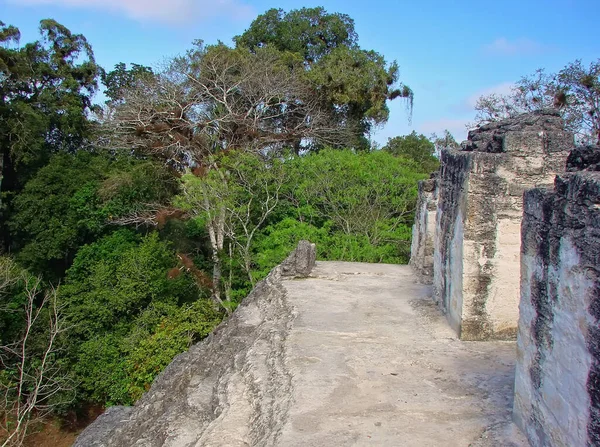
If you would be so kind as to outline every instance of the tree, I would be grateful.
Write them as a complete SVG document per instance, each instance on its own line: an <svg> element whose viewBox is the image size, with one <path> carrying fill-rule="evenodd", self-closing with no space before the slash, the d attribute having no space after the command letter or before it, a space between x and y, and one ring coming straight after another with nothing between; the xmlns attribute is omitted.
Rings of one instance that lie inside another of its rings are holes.
<svg viewBox="0 0 600 447"><path fill-rule="evenodd" d="M317 8L304 8L286 13L281 10L271 9L257 18L243 34L234 38L237 48L246 48L252 51L271 46L282 52L290 52L299 56L303 61L307 76L316 90L323 94L326 101L325 105L336 117L337 126L346 127L353 133L353 139L341 145L364 149L369 147L367 138L373 127L385 123L389 116L387 101L400 97L405 98L412 109L413 93L409 87L401 84L397 85L399 74L399 68L396 62L388 65L383 57L374 51L367 51L360 48L357 43L358 37L354 29L354 21L345 14L329 14L322 7Z"/></svg>
<svg viewBox="0 0 600 447"><path fill-rule="evenodd" d="M429 139L434 146L434 156L439 159L442 150L449 149L460 149L460 144L456 140L449 130L445 129L442 135L440 137L435 133L432 134Z"/></svg>
<svg viewBox="0 0 600 447"><path fill-rule="evenodd" d="M60 297L66 304L66 314L73 323L77 325L73 330L74 337L86 340L104 332L113 330L121 324L130 324L132 319L153 302L164 302L178 305L198 298L199 291L187 275L179 275L175 278L168 278L168 271L177 265L178 261L174 252L170 250L167 243L160 241L156 232L143 237L127 229L121 229L79 250L72 266L68 271L63 285L60 290Z"/></svg>
<svg viewBox="0 0 600 447"><path fill-rule="evenodd" d="M317 141L323 144L339 142L343 131L333 123L327 111L322 108L319 98L304 79L301 70L290 68L277 51L267 48L251 53L245 50L233 50L223 45L204 47L199 44L184 56L173 60L168 69L128 91L123 104L119 105L108 128L117 138L113 145L135 148L139 152L157 157L178 169L201 166L208 156L219 152L241 149L249 151L277 151L286 146L310 145Z"/></svg>
<svg viewBox="0 0 600 447"><path fill-rule="evenodd" d="M153 70L149 67L133 63L128 70L126 63L117 63L112 71L107 72L103 69L100 71L102 82L106 87L105 94L108 98L107 103L112 104L122 102L126 94L127 90L134 88L139 83L146 79L151 79L154 75Z"/></svg>
<svg viewBox="0 0 600 447"><path fill-rule="evenodd" d="M408 135L390 138L382 150L396 156L402 156L415 161L420 168L425 172L431 172L437 168L439 164L438 160L434 156L436 147L435 143L431 141L423 135L419 135L414 131Z"/></svg>
<svg viewBox="0 0 600 447"><path fill-rule="evenodd" d="M220 291L222 279L223 262L226 255L225 244L229 243L229 258L232 259L233 251L240 256L242 268L251 284L255 282L253 274L252 249L255 236L278 205L281 197L281 190L286 180L282 161L276 157L267 161L251 153L241 152L221 157L213 163L214 168L201 175L186 174L183 178L183 192L176 204L203 222L209 233L213 256L213 296L227 311L230 307L222 302ZM228 303L230 300L231 278L225 290Z"/></svg>
<svg viewBox="0 0 600 447"><path fill-rule="evenodd" d="M63 360L68 363L78 382L79 399L105 404L131 404L140 393L169 362L173 356L189 347L190 343L206 336L220 321L222 314L207 298L209 291L204 287L200 287L190 271L193 264L174 252L168 243L160 240L156 231L144 237L127 229L120 229L80 249L59 290L59 298L65 307L64 314L72 326ZM154 357L142 361L144 355ZM171 334L173 340L164 340Z"/></svg>
<svg viewBox="0 0 600 447"><path fill-rule="evenodd" d="M44 165L52 154L60 151L73 152L81 148L89 137L92 126L86 116L92 108L92 96L97 88L98 67L95 63L91 47L83 35L71 33L67 28L52 20L42 20L40 24L41 40L18 47L20 35L17 28L0 23L0 132L0 146L2 151L0 169L2 176L1 190L3 201L10 200L10 195L19 190L35 171ZM4 228L5 249L9 247L8 233ZM7 211L3 210L5 220Z"/></svg>
<svg viewBox="0 0 600 447"><path fill-rule="evenodd" d="M337 259L374 262L402 262L408 258L410 234L416 202L417 182L426 177L421 167L410 159L394 156L382 151L355 154L348 150L324 150L316 154L291 160L289 166L291 180L288 184L292 190L285 190L292 209L287 212L301 222L306 222L318 227L330 225L331 239L328 243L329 252L322 252L330 259ZM351 253L344 253L344 249Z"/></svg>
<svg viewBox="0 0 600 447"><path fill-rule="evenodd" d="M3 330L0 346L0 363L2 367L0 371L0 429L4 437L2 446L21 446L29 428L34 422L42 420L56 409L71 401L73 397L74 383L57 357L60 351L59 339L70 329L63 314L63 307L58 302L55 288L43 292L41 280L19 269L9 258L0 257L0 297L3 307L2 311L12 313L19 321L19 330L11 336Z"/></svg>
<svg viewBox="0 0 600 447"><path fill-rule="evenodd" d="M71 154L59 153L52 156L46 166L38 170L21 191L13 200L14 210L8 222L8 227L14 237L13 247L17 252L16 257L19 262L31 271L53 281L59 280L71 264L78 249L86 243L90 243L114 229L110 224L122 216L133 212L149 203L159 203L167 201L176 193L178 185L171 175L160 165L154 162L135 159L129 156L82 152Z"/></svg>
<svg viewBox="0 0 600 447"><path fill-rule="evenodd" d="M133 63L129 69L125 63L119 63L115 65L114 69L108 72L100 67L100 75L102 82L106 88L104 92L108 98L105 102L105 106L96 110L97 118L101 121L106 121L111 119L117 106L123 104L128 91L139 87L143 82L152 80L154 76L153 70L149 67Z"/></svg>
<svg viewBox="0 0 600 447"><path fill-rule="evenodd" d="M600 144L600 58L586 67L578 60L568 64L559 72L555 74L547 74L543 69L539 69L532 75L521 78L513 88L510 94L506 95L493 94L479 98L476 106L477 114L476 119L477 123L493 121L515 116L521 113L550 108L557 109L565 121L566 129L573 132L581 142L594 143Z"/></svg>
<svg viewBox="0 0 600 447"><path fill-rule="evenodd" d="M44 274L46 278L55 280L60 278L71 263L78 248L101 233L104 219L98 211L100 207L100 199L96 191L107 173L109 161L85 152L77 155L56 154L47 165L38 171L13 200L14 210L8 222L8 226L14 238L13 247L18 250L17 258L24 265L37 274Z"/></svg>
<svg viewBox="0 0 600 447"><path fill-rule="evenodd" d="M283 52L290 52L300 55L307 65L312 65L334 49L343 46L356 48L358 37L354 29L354 21L348 15L336 13L329 14L321 7L314 8L304 8L286 13L281 9L271 9L257 17L246 31L233 39L237 48L246 48L253 50L267 46L272 46Z"/></svg>

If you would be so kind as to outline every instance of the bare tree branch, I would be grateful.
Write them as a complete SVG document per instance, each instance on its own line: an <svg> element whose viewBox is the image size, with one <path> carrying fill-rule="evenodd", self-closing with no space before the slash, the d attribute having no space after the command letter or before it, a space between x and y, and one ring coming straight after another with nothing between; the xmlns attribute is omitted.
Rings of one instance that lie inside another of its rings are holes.
<svg viewBox="0 0 600 447"><path fill-rule="evenodd" d="M222 46L217 46L174 60L167 70L141 82L125 94L124 99L107 121L107 130L115 137L106 139L103 144L132 148L149 155L156 156L179 169L201 165L208 155L225 150L240 149L248 151L277 151L284 147L309 146L313 144L334 145L344 141L352 130L339 126L325 107L322 99L306 80L301 67L291 67L282 62L280 54L266 49L255 54Z"/></svg>
<svg viewBox="0 0 600 447"><path fill-rule="evenodd" d="M26 300L23 307L24 327L21 336L15 341L0 346L0 358L3 369L0 384L0 429L5 435L1 447L22 445L29 425L42 420L60 404L65 404L64 400L55 399L58 394L66 395L74 389L74 384L69 377L55 361L55 356L58 350L57 338L69 329L62 314L62 308L57 301L56 289L52 288L43 292L41 286L41 279L22 273L18 278L24 282L24 289ZM37 338L34 343L34 332ZM43 343L40 348L41 339Z"/></svg>

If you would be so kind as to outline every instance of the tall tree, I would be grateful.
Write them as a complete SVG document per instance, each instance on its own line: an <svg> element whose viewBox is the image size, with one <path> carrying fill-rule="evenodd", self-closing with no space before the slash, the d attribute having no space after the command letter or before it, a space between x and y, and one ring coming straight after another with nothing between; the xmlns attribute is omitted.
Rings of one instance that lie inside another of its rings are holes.
<svg viewBox="0 0 600 447"><path fill-rule="evenodd" d="M5 200L22 187L24 183L33 173L47 162L51 154L60 151L73 152L81 147L89 135L92 126L86 117L92 106L92 96L97 88L98 67L95 63L92 50L84 36L71 33L67 28L53 20L40 21L41 40L19 46L20 33L17 28L0 23L0 146L2 153L2 163L0 167L2 175L1 191L3 200L3 214L7 213Z"/></svg>
<svg viewBox="0 0 600 447"><path fill-rule="evenodd" d="M299 54L308 66L317 62L336 48L343 46L351 48L357 48L358 36L354 28L354 20L347 15L338 13L329 14L321 7L293 10L287 13L280 9L271 9L256 18L249 27L242 35L234 37L235 46L253 50L267 46L272 46L283 52L289 52Z"/></svg>
<svg viewBox="0 0 600 447"><path fill-rule="evenodd" d="M341 126L347 126L353 130L354 138L349 142L353 147L365 149L369 147L367 138L373 127L386 122L389 116L387 101L400 97L405 98L411 108L414 94L409 87L398 83L399 69L396 61L388 65L383 56L376 52L361 49L358 45L358 37L354 27L354 21L347 15L335 13L331 14L319 8L304 8L286 13L282 10L272 9L258 17L243 34L234 38L237 48L246 48L252 51L265 47L273 47L282 52L291 52L302 58L307 76L316 90L323 94L328 107L337 117L336 123Z"/></svg>

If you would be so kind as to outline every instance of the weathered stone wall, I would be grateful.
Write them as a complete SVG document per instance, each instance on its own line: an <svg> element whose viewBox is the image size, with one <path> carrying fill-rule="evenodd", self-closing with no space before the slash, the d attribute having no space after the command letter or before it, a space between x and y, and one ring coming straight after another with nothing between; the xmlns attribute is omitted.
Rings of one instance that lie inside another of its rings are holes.
<svg viewBox="0 0 600 447"><path fill-rule="evenodd" d="M282 277L303 277L308 275L315 264L315 245L302 240L298 247L281 265L274 268L266 278L259 282L230 318L226 320L207 338L176 357L154 382L150 390L132 407L111 407L83 432L75 442L74 447L124 447L139 446L150 447L276 445L291 402L292 377L285 368L285 343L294 314L287 300L287 293L282 284Z"/></svg>
<svg viewBox="0 0 600 447"><path fill-rule="evenodd" d="M514 417L517 423L527 435L532 446L562 446L577 447L600 446L600 172L582 172L562 175L556 178L554 191L535 189L525 193L524 216L522 226L521 281L521 294L515 393ZM591 152L590 148L574 152L569 158L570 171L593 159L597 160L589 165L590 170L597 170L600 159L600 149Z"/></svg>
<svg viewBox="0 0 600 447"><path fill-rule="evenodd" d="M469 133L469 139L460 150L447 150L442 153L434 253L434 297L446 313L451 326L464 340L509 339L516 337L518 316L519 286L520 227L523 207L522 196L525 189L552 184L556 174L564 171L565 162L573 141L572 135L563 131L563 122L557 114L549 112L539 112L483 126Z"/></svg>
<svg viewBox="0 0 600 447"><path fill-rule="evenodd" d="M418 183L418 198L415 216L415 222L413 226L412 233L411 254L410 263L422 282L427 283L431 283L433 275L434 238L436 222L437 202L437 174L431 178Z"/></svg>

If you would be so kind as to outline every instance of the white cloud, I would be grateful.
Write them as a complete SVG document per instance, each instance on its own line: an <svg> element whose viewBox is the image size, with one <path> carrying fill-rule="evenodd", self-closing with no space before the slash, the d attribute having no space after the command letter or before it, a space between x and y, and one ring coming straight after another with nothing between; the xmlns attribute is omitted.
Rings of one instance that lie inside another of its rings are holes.
<svg viewBox="0 0 600 447"><path fill-rule="evenodd" d="M520 38L511 41L504 37L499 37L491 43L483 46L483 49L486 54L495 55L504 55L511 56L515 55L534 54L543 52L547 50L546 46L527 38Z"/></svg>
<svg viewBox="0 0 600 447"><path fill-rule="evenodd" d="M14 3L21 5L38 5L42 4L110 11L116 13L120 13L139 21L149 21L162 22L170 24L177 24L187 22L191 20L220 16L226 16L236 19L248 18L253 16L253 10L249 5L242 3L238 0L10 0Z"/></svg>

